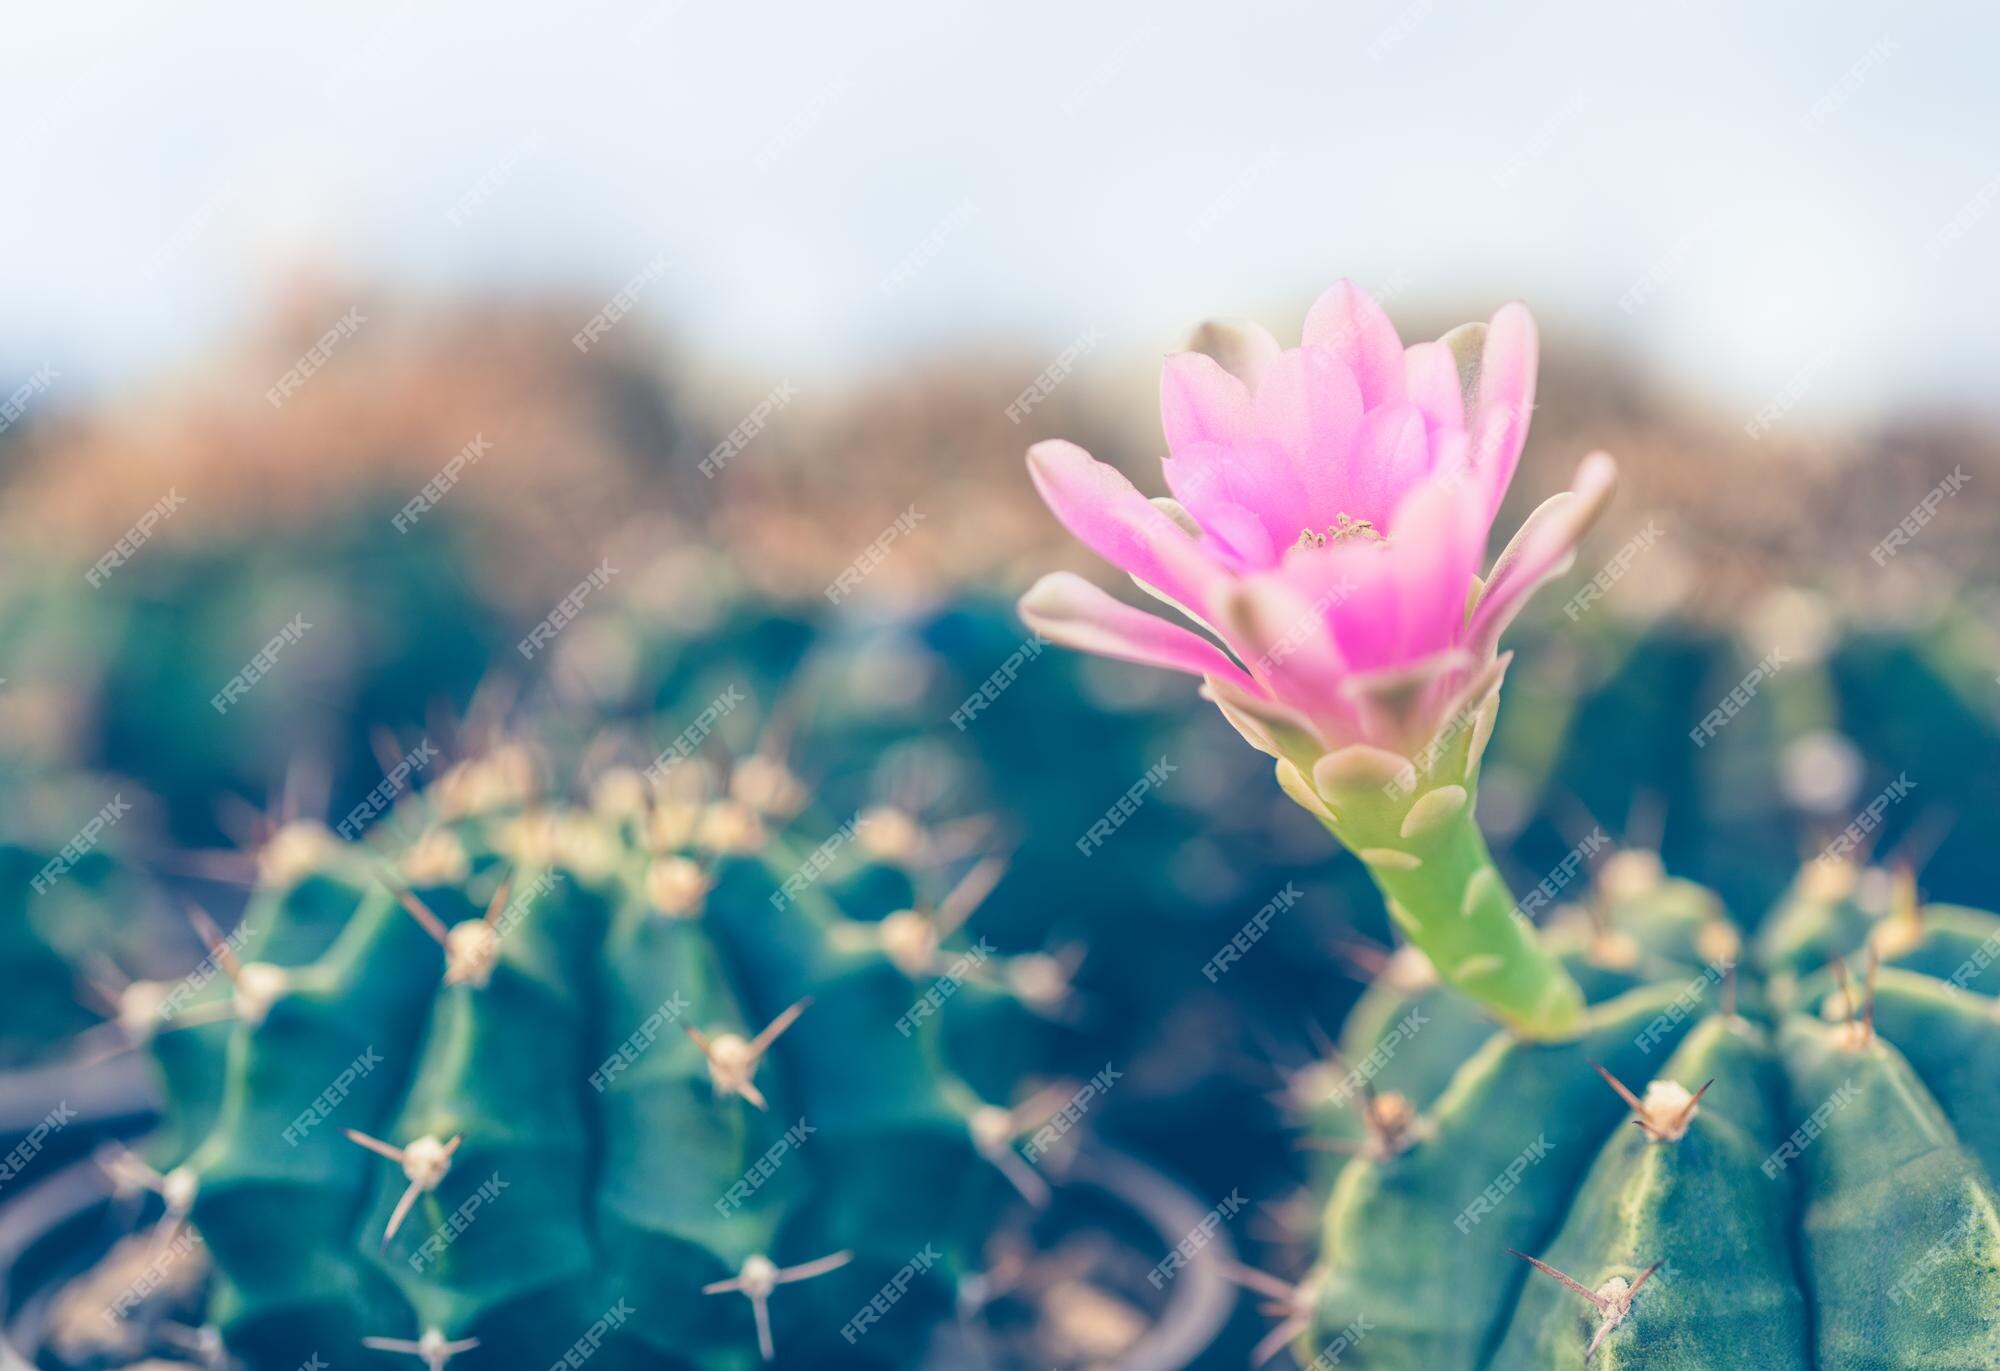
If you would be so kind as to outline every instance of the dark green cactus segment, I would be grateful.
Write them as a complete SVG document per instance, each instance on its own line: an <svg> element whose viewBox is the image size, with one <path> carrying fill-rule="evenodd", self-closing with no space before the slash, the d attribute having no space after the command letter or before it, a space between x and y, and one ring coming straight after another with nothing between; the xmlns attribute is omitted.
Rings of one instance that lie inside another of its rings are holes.
<svg viewBox="0 0 2000 1371"><path fill-rule="evenodd" d="M1938 980L1955 991L1969 991L1984 996L2000 995L2000 944L1991 915L1959 906L1933 905L1923 908L1921 921L1889 922L1879 926L1872 943L1880 949L1883 966L1901 969Z"/></svg>
<svg viewBox="0 0 2000 1371"><path fill-rule="evenodd" d="M1362 1159L1343 1170L1329 1202L1317 1290L1318 1326L1336 1332L1360 1316L1373 1326L1355 1352L1370 1366L1422 1369L1473 1366L1497 1337L1522 1275L1507 1248L1536 1249L1561 1219L1578 1168L1619 1124L1623 1107L1590 1070L1593 1060L1622 1075L1643 1070L1638 1035L1671 1002L1671 991L1651 987L1594 1009L1582 1039L1563 1045L1533 1045L1496 1035L1463 1066L1429 1113L1429 1130L1396 1156ZM1671 1043L1685 1025L1668 1030Z"/></svg>
<svg viewBox="0 0 2000 1371"><path fill-rule="evenodd" d="M1805 866L1757 932L1755 962L1771 977L1807 974L1822 968L1834 957L1849 955L1863 946L1878 921L1889 913L1892 890L1883 872L1861 872L1843 862L1814 862Z"/></svg>
<svg viewBox="0 0 2000 1371"><path fill-rule="evenodd" d="M981 1099L1003 1099L1050 1060L1058 1019L1047 1015L1039 980L1044 974L1064 983L1058 994L1066 997L1068 973L1057 954L1037 954L1005 963L995 956L990 943L964 953L943 953L943 968L930 986L914 985L912 1002L902 1011L905 1016L920 1014L939 1019L944 1059L953 1064L960 1079ZM1032 965L1039 984L1034 988L1008 983L1008 966L1025 969ZM929 994L932 985L937 991L919 1007L915 996Z"/></svg>
<svg viewBox="0 0 2000 1371"><path fill-rule="evenodd" d="M360 1173L357 1154L339 1139L342 1122L353 1127L379 1121L386 1102L394 1102L408 1069L407 1035L420 1020L442 962L437 949L384 893L365 899L341 938L321 961L292 971L260 1020L243 1024L230 1046L230 1067L221 1117L197 1158L204 1203L233 1183L267 1181L315 1186ZM402 1039L401 1062L392 1062L378 1049L376 1038L394 1041ZM330 1087L316 1095L300 1089L318 1080Z"/></svg>
<svg viewBox="0 0 2000 1371"><path fill-rule="evenodd" d="M1474 1049L1492 1035L1492 1021L1461 995L1435 983L1400 989L1382 981L1357 1004L1344 1029L1342 1050L1350 1073L1367 1073L1376 1089L1396 1091L1420 1105L1429 1105L1446 1087ZM1358 1079L1350 1085L1345 1074L1335 1087L1345 1086L1344 1099L1359 1094Z"/></svg>
<svg viewBox="0 0 2000 1371"><path fill-rule="evenodd" d="M982 1102L945 1066L940 1016L913 1017L912 1010L928 984L892 959L880 925L857 924L840 916L827 892L794 881L799 867L775 850L762 859L735 859L722 863L706 914L713 934L761 997L753 1002L756 1018L810 998L809 1021L794 1035L791 1060L798 1110L817 1129L810 1147L833 1181L815 1197L814 1226L893 1272L914 1252L931 1243L945 1256L940 1270L964 1269L983 1234L978 1216L990 1213L1006 1184L976 1149L972 1127ZM895 1198L913 1193L931 1197L921 1211Z"/></svg>
<svg viewBox="0 0 2000 1371"><path fill-rule="evenodd" d="M1628 1315L1613 1320L1587 1299L1539 1271L1522 1270L1524 1282L1507 1336L1489 1365L1491 1371L1580 1371L1593 1341L1604 1334L1590 1367L1735 1366L1804 1371L1810 1367L1807 1312L1793 1256L1793 1186L1769 1181L1759 1169L1783 1111L1782 1084L1765 1031L1743 1020L1715 1015L1693 1030L1665 1066L1663 1080L1712 1084L1678 1137L1657 1138L1638 1128L1616 1130L1592 1163L1560 1231L1542 1254L1545 1261L1591 1290L1616 1299L1660 1263L1635 1296ZM1706 1272L1732 1271L1729 1280L1704 1279Z"/></svg>
<svg viewBox="0 0 2000 1371"><path fill-rule="evenodd" d="M1429 979L1427 963L1419 971L1405 962L1374 983L1353 1007L1344 1026L1338 1057L1296 1072L1289 1081L1289 1104L1324 1150L1325 1163L1315 1169L1316 1185L1324 1191L1350 1155L1366 1146L1373 1132L1393 1123L1404 1102L1418 1110L1430 1107L1470 1055L1492 1036L1493 1023L1465 997Z"/></svg>
<svg viewBox="0 0 2000 1371"><path fill-rule="evenodd" d="M259 865L269 883L256 889L229 940L229 952L239 961L293 969L314 962L333 946L361 902L366 885L353 859L331 833L319 825L300 822L281 828L259 853ZM201 967L207 981L190 992L176 985L168 992L177 998L148 1029L147 1046L165 1083L166 1112L162 1128L148 1141L147 1154L162 1170L183 1164L215 1125L222 1102L225 1062L234 1029L225 1016L235 991L213 951Z"/></svg>
<svg viewBox="0 0 2000 1371"><path fill-rule="evenodd" d="M351 1260L320 1263L316 1275L321 1283L310 1303L285 1306L243 1290L226 1273L216 1272L208 1304L208 1323L223 1330L233 1354L250 1367L284 1367L302 1346L310 1353L333 1347L353 1348L346 1364L370 1371L408 1371L394 1359L365 1350L359 1340L378 1331L374 1319L399 1306L395 1291Z"/></svg>
<svg viewBox="0 0 2000 1371"><path fill-rule="evenodd" d="M545 1318L552 1332L572 1319L593 1261L589 1236L591 1142L582 1093L596 1042L590 1015L596 953L604 938L606 913L600 899L560 872L543 897L499 939L489 981L446 985L437 995L409 1091L386 1140L405 1147L414 1139L462 1140L441 1183L418 1195L395 1236L382 1246L383 1236L412 1181L396 1166L381 1164L358 1240L407 1295L420 1326L539 1352L541 1341L521 1342ZM524 885L542 873L523 871Z"/></svg>
<svg viewBox="0 0 2000 1371"><path fill-rule="evenodd" d="M908 870L898 862L882 860L849 846L840 853L824 878L826 894L842 909L873 910L888 912L911 908L916 902L916 891ZM897 821L860 812L846 818L842 827L852 823L857 840L866 844L873 826L893 824Z"/></svg>
<svg viewBox="0 0 2000 1371"><path fill-rule="evenodd" d="M1715 893L1693 882L1664 876L1653 861L1640 854L1620 853L1607 859L1607 870L1598 881L1603 922L1616 935L1627 936L1640 952L1642 962L1650 968L1670 967L1699 968L1737 950L1733 936L1717 946L1715 935L1719 926L1733 933L1727 913Z"/></svg>
<svg viewBox="0 0 2000 1371"><path fill-rule="evenodd" d="M1662 978L1676 974L1692 974L1688 968L1650 958L1635 946L1606 947L1587 935L1559 952L1563 962L1584 992L1588 1003L1602 1003L1655 982L1655 976Z"/></svg>
<svg viewBox="0 0 2000 1371"><path fill-rule="evenodd" d="M607 951L604 1009L597 1056L587 1079L602 1096L606 1119L606 1174L599 1191L600 1207L720 1257L732 1269L753 1252L767 1250L794 1190L779 1173L728 1196L748 1164L797 1124L789 1090L776 1070L759 1071L756 1081L769 1109L715 1109L715 1091L706 1057L684 1030L692 1026L712 1038L733 1034L749 1040L762 1028L739 1003L728 973L705 929L695 920L663 919L637 900L619 913ZM665 1139L685 1140L685 1157L676 1158L657 1144Z"/></svg>
<svg viewBox="0 0 2000 1371"><path fill-rule="evenodd" d="M345 1127L375 1130L395 1104L411 1066L409 1051L443 963L437 948L386 894L367 896L323 959L294 971L260 1023L242 1025L230 1046L226 1092L214 1129L188 1164L198 1183L192 1214L218 1265L232 1273L227 1329L245 1347L306 1337L317 1345L343 1345L369 1332L393 1293L326 1236L351 1230L370 1173L369 1158L342 1135Z"/></svg>
<svg viewBox="0 0 2000 1371"><path fill-rule="evenodd" d="M359 873L318 870L308 872L279 897L255 902L245 911L244 924L250 931L243 941L243 956L282 966L301 966L317 959L341 936L360 899L375 883L360 879Z"/></svg>
<svg viewBox="0 0 2000 1371"><path fill-rule="evenodd" d="M642 899L632 898L617 911L605 950L604 1011L588 1087L600 1096L604 1152L596 1197L599 1289L625 1279L636 1311L627 1332L659 1356L722 1355L745 1344L747 1307L701 1294L701 1287L734 1274L751 1255L779 1250L779 1234L808 1178L797 1154L817 1141L774 1069L758 1073L767 1111L734 1100L719 1109L706 1058L684 1029L753 1038L762 1025L750 1022L709 934L696 918L664 918Z"/></svg>
<svg viewBox="0 0 2000 1371"><path fill-rule="evenodd" d="M1874 1028L1881 1039L1896 1045L1948 1119L1958 1137L1977 1156L1989 1178L2000 1177L2000 1093L1993 1088L2000 1079L2000 1000L1955 989L1952 985L1891 968L1881 970L1874 1003Z"/></svg>
<svg viewBox="0 0 2000 1371"><path fill-rule="evenodd" d="M227 1025L203 1024L178 1027L168 1025L154 1028L147 1049L162 1082L163 1110L162 1126L145 1142L144 1153L149 1162L164 1172L183 1164L209 1134L222 1105L228 1045L232 1031Z"/></svg>
<svg viewBox="0 0 2000 1371"><path fill-rule="evenodd" d="M1774 1155L1773 1165L1799 1164L1805 1174L1807 1198L1803 1222L1808 1277L1814 1290L1819 1364L1830 1367L1885 1365L1969 1370L2000 1365L2000 1213L1990 1179L1898 1051L1879 1038L1867 1039L1856 1024L1826 1025L1795 1015L1782 1028L1782 1048L1790 1069L1798 1124Z"/></svg>
<svg viewBox="0 0 2000 1371"><path fill-rule="evenodd" d="M956 922L914 909L919 880L900 855L933 849L920 825L885 826L904 841L865 849L845 833L846 865L808 861L823 844L772 839L803 787L760 757L739 764L725 799L648 788L635 771L601 777L593 810L536 799L532 759L506 749L453 769L411 804L419 823L378 825L379 855L320 848L250 906L262 926L212 997L232 1008L215 1120L183 1169L157 1182L171 1202L186 1194L217 1265L211 1317L253 1371L286 1371L309 1353L376 1371L406 1363L360 1347L361 1338L478 1340L451 1357L452 1371L505 1371L558 1364L595 1325L609 1332L593 1366L730 1371L757 1365L766 1323L791 1354L830 1365L848 1352L841 1325L906 1266L918 1278L865 1348L870 1361L910 1355L951 1301L1010 1192L1002 1166L1033 1171L1008 1149L1028 1125L982 1100L952 1068L940 1016L908 1013L952 963ZM989 1024L1008 1008L1008 960L994 955L975 1018ZM896 903L852 914L843 906L858 891ZM261 963L265 950L299 959L283 970Z"/></svg>
<svg viewBox="0 0 2000 1371"><path fill-rule="evenodd" d="M836 910L829 895L810 886L785 888L798 869L776 853L771 860L731 859L720 865L707 916L730 957L746 971L746 982L768 992L754 1007L756 1014L773 1015L790 1003L811 997L813 1024L794 1046L803 1107L830 1141L844 1137L865 1138L908 1129L965 1131L968 1108L946 1088L934 1019L916 1025L906 1038L895 1028L916 997L910 977L890 962L870 927L848 923ZM870 1046L893 1056L889 1067Z"/></svg>
<svg viewBox="0 0 2000 1371"><path fill-rule="evenodd" d="M2000 918L1971 909L1919 907L1907 880L1817 863L1802 875L1756 945L1773 962L1732 969L1739 939L1714 902L1686 887L1612 864L1600 879L1594 919L1562 922L1549 935L1569 960L1607 973L1594 985L1617 985L1619 972L1659 978L1591 1012L1648 1002L1657 1013L1627 1025L1632 1041L1588 1047L1629 1091L1622 1102L1577 1061L1497 1035L1471 1053L1456 1078L1405 1125L1414 1145L1344 1166L1327 1202L1321 1259L1310 1280L1316 1323L1298 1346L1306 1363L1360 1316L1371 1328L1344 1350L1341 1365L1407 1371L1737 1367L1899 1371L2000 1366L2000 1091L2000 1011L1995 1011ZM1535 1168L1505 1187L1509 1203L1458 1237L1470 1209L1463 1176L1434 1158L1445 1143L1491 1167L1520 1100L1576 1113L1568 1164ZM1343 1046L1376 1032L1403 992L1378 986L1351 1024ZM1503 1063L1511 1100L1490 1103L1468 1086ZM1465 1123L1469 1101L1490 1116L1486 1134ZM1537 1263L1495 1251L1494 1233Z"/></svg>

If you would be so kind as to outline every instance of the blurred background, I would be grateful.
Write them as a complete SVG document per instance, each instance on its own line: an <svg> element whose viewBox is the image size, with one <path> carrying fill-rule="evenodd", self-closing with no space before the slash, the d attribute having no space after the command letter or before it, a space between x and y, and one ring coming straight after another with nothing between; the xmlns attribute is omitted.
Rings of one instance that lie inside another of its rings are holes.
<svg viewBox="0 0 2000 1371"><path fill-rule="evenodd" d="M0 264L0 852L6 1066L42 1061L91 1023L87 968L115 940L134 974L184 970L201 952L173 905L188 894L222 908L273 820L344 816L421 740L453 758L508 729L556 740L584 785L605 738L662 746L725 681L746 683L758 717L798 721L795 766L830 806L891 804L932 826L978 821L1014 859L976 927L1010 951L1051 951L1075 986L1047 1053L1086 1075L1109 1056L1131 1080L1092 1122L1213 1202L1241 1186L1261 1207L1233 1236L1251 1258L1284 1269L1287 1185L1301 1175L1281 1097L1390 942L1373 890L1185 681L1051 650L1024 656L1011 598L1047 568L1097 569L1038 506L1020 459L1037 438L1071 437L1158 492L1157 364L1205 317L1255 317L1289 340L1317 291L1344 275L1379 293L1408 341L1525 298L1543 325L1540 409L1502 529L1563 485L1588 447L1614 451L1626 479L1571 576L1523 624L1481 810L1522 889L1602 834L1661 850L1753 921L1799 865L1867 813L1863 850L1911 864L1934 897L1990 904L2000 779L2000 409L1986 375L2000 345L2000 126L1986 65L2000 14L1833 6L1578 8L1533 20L1416 0L1341 7L855 5L778 11L659 0L584 10L379 3L247 13L233 7L47 6L14 17L0 88L12 202ZM1074 840L1160 755L1184 777L1090 860ZM1211 955L1290 882L1304 894L1228 977L1204 976ZM1787 665L1703 747L1688 732L1774 649ZM123 805L67 881L38 895L31 877L107 805ZM520 646L583 584L580 608L530 653ZM1012 683L968 723L962 706L1003 668Z"/></svg>

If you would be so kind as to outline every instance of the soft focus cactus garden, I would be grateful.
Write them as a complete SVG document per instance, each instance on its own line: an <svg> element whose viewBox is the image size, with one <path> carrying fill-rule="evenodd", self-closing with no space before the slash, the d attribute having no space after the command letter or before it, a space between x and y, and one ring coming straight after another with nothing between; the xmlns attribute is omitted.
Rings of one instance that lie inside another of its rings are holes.
<svg viewBox="0 0 2000 1371"><path fill-rule="evenodd" d="M420 6L316 15L25 18L14 174L21 221L0 360L0 1371L1598 1371L1995 1371L2000 1365L2000 431L1984 369L2000 262L1987 100L1956 62L1992 47L1991 18L1625 14L1553 20L1403 7L1236 20L1189 4L1130 19L1031 4L1010 15L782 11L775 28L709 5L451 17Z"/></svg>
<svg viewBox="0 0 2000 1371"><path fill-rule="evenodd" d="M1666 437L1632 376L1563 381L1521 304L1405 347L1386 308L1345 282L1313 303L1295 349L1253 325L1205 325L1163 368L1163 437L1068 386L1045 421L1111 455L1164 447L1164 483L1054 437L1027 445L977 402L977 372L941 373L893 426L870 395L772 432L761 480L711 485L683 469L731 443L725 421L641 357L610 391L573 377L407 534L396 523L491 395L516 391L526 313L474 329L448 312L376 365L411 388L407 408L325 387L328 414L362 408L376 433L276 429L223 448L139 435L114 411L21 435L8 518L28 543L7 608L7 981L13 1337L48 1367L434 1365L1079 1365L1976 1367L1995 1364L1992 915L1980 912L1999 744L1976 507L1879 578L1818 566L1828 544L1727 500L1731 458ZM100 583L58 552L119 537L95 492L132 487L165 462L226 516L213 528L176 509ZM849 602L824 587L913 501L923 517ZM1066 546L1062 524L1167 604L1119 591ZM826 447L844 455L847 481L818 483ZM588 483L556 468L578 433Z"/></svg>

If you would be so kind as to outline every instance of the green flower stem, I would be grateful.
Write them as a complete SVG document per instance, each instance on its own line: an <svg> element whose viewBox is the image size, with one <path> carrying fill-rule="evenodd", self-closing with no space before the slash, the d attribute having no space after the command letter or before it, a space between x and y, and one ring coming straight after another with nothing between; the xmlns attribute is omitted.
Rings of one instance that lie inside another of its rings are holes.
<svg viewBox="0 0 2000 1371"><path fill-rule="evenodd" d="M1580 988L1521 913L1496 868L1474 817L1478 748L1469 740L1449 750L1440 765L1420 776L1406 759L1367 747L1352 747L1315 765L1313 783L1289 761L1278 764L1280 784L1367 865L1396 923L1433 964L1442 980L1481 1004L1521 1038L1544 1041L1572 1038L1582 1030L1585 1002Z"/></svg>
<svg viewBox="0 0 2000 1371"><path fill-rule="evenodd" d="M1566 1039L1581 1031L1584 1007L1583 993L1563 965L1542 944L1516 904L1494 864L1468 803L1430 830L1395 845L1360 852L1395 919L1411 942L1427 955L1444 981L1482 1004L1521 1037L1538 1040Z"/></svg>

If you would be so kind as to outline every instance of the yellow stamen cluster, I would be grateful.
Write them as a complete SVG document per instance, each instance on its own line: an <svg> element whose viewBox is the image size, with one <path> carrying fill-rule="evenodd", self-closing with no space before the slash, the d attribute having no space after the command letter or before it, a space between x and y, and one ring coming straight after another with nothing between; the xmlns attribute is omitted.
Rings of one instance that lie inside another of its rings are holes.
<svg viewBox="0 0 2000 1371"><path fill-rule="evenodd" d="M1355 539L1386 545L1387 539L1369 519L1357 519L1343 512L1338 514L1335 524L1320 532L1309 529L1302 530L1296 543L1298 547L1318 548Z"/></svg>

